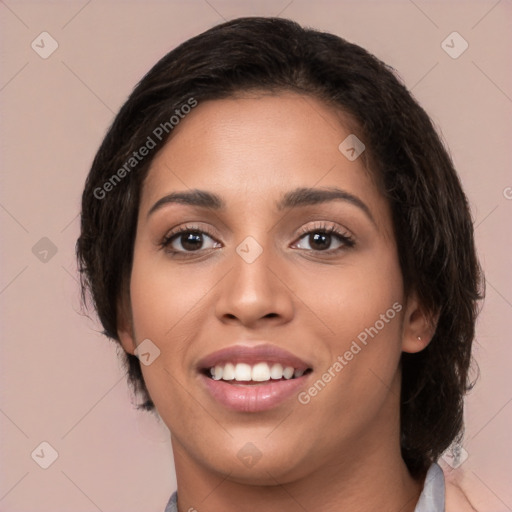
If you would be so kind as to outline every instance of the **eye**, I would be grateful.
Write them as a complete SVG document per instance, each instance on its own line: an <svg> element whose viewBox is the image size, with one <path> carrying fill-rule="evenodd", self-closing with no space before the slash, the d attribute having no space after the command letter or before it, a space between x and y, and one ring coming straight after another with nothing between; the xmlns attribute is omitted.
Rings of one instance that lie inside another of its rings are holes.
<svg viewBox="0 0 512 512"><path fill-rule="evenodd" d="M180 254L184 254L202 251L214 248L221 245L214 239L212 234L208 230L194 226L182 226L167 234L162 241L160 245L165 251L173 256ZM208 238L211 242L205 248L205 243Z"/></svg>
<svg viewBox="0 0 512 512"><path fill-rule="evenodd" d="M302 230L300 240L305 240L309 245L311 250L315 252L324 252L329 254L336 253L348 247L353 247L355 243L352 237L346 232L339 229L334 226L327 226L324 222L311 228ZM331 247L333 241L337 242L338 246L334 248Z"/></svg>
<svg viewBox="0 0 512 512"><path fill-rule="evenodd" d="M222 246L207 229L196 226L182 226L167 234L159 244L162 249L172 257L183 257ZM292 247L314 252L319 253L333 254L347 248L353 247L356 244L350 234L333 226L329 226L324 223L321 223L309 229L305 228L301 231L299 240L304 240L309 244L310 248L305 248L296 243ZM337 247L332 248L333 241L337 243Z"/></svg>

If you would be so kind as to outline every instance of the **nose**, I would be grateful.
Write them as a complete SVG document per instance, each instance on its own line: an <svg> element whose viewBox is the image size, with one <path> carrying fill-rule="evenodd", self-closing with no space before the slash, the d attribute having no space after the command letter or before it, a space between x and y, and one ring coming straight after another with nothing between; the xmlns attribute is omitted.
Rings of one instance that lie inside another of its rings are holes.
<svg viewBox="0 0 512 512"><path fill-rule="evenodd" d="M275 326L287 323L293 318L294 310L294 295L290 288L294 284L288 282L291 278L291 273L285 268L286 262L275 253L272 249L259 246L253 242L249 241L248 245L240 244L237 251L234 250L230 261L231 269L220 283L215 309L217 317L224 323L240 324L244 326L253 328L271 324ZM261 253L253 259L262 249Z"/></svg>

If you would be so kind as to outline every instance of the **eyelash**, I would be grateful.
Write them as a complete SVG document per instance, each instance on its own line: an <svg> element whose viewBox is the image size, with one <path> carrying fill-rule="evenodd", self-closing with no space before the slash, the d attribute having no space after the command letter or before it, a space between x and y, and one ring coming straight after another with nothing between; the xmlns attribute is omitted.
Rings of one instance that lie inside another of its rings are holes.
<svg viewBox="0 0 512 512"><path fill-rule="evenodd" d="M338 230L334 225L329 226L324 223L319 223L310 228L302 228L299 233L298 238L299 241L308 235L321 233L325 235L335 235L343 245L336 249L320 250L309 249L308 252L314 252L320 254L332 255L344 249L351 248L355 245L354 239L346 232ZM166 251L172 257L187 257L187 255L193 255L202 251L202 249L195 251L179 251L168 248L173 241L180 235L185 233L204 234L215 240L215 236L206 228L200 228L197 226L190 226L186 225L178 228L165 236L162 240L159 245L161 249Z"/></svg>
<svg viewBox="0 0 512 512"><path fill-rule="evenodd" d="M341 231L333 225L328 226L325 222L316 223L312 228L302 228L299 233L299 240L310 234L317 233L321 233L325 235L333 235L340 240L342 244L340 248L320 251L312 251L317 253L332 254L344 249L353 247L355 244L354 238L345 231Z"/></svg>

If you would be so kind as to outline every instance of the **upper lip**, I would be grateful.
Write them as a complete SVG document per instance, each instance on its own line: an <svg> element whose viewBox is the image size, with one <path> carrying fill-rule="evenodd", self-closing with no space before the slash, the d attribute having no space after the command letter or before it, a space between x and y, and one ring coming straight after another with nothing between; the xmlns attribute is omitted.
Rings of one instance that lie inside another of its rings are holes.
<svg viewBox="0 0 512 512"><path fill-rule="evenodd" d="M202 370L210 368L220 364L224 364L230 362L235 364L240 363L255 364L259 362L279 363L284 367L290 366L296 369L305 370L313 366L286 350L273 344L264 343L252 346L237 344L211 353L200 360L198 364L198 369Z"/></svg>

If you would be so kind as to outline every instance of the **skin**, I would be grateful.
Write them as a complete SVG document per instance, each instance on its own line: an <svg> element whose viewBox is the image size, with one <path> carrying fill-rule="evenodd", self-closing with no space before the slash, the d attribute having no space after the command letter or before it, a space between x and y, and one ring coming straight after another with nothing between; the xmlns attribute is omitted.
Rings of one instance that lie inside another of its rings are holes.
<svg viewBox="0 0 512 512"><path fill-rule="evenodd" d="M154 159L142 191L130 286L130 301L120 305L119 336L127 353L148 337L160 350L160 356L142 368L146 385L160 415L170 429L178 486L179 511L229 512L313 510L320 511L413 511L424 483L412 479L400 455L399 434L400 353L421 351L431 338L429 323L413 293L405 298L390 209L359 158L351 163L337 148L350 133L348 119L316 99L293 93L255 94L201 103L176 127L170 140ZM196 367L199 360L211 352L240 343L252 346L264 341L277 345L312 363L313 372L307 379L306 390L351 346L358 334L374 324L395 302L404 307L306 406L294 396L273 409L257 413L244 413L225 409L202 387ZM331 201L277 212L275 204L283 194L297 187L339 187L364 201L372 217L348 201ZM170 192L199 189L217 193L226 203L225 212L172 202L147 215L154 204ZM186 225L209 230L198 250L187 249L185 237L177 237L171 246L181 254L174 258L159 244L174 228ZM356 243L350 248L333 236L325 251L299 229L313 230L321 223L349 234ZM235 250L248 235L254 238L264 251L253 263L247 263ZM236 455L250 441L262 453L258 463L247 468Z"/></svg>

